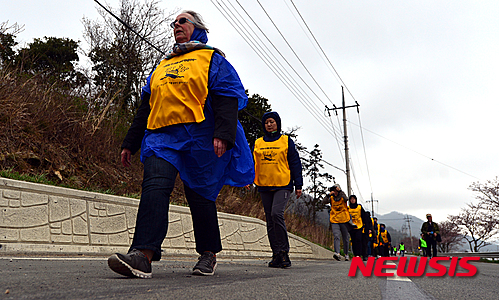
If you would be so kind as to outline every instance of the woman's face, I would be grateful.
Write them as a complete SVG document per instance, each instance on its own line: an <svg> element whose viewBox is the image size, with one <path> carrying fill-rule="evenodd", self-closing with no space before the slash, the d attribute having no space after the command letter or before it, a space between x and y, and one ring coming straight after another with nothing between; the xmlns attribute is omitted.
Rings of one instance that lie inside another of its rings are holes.
<svg viewBox="0 0 499 300"><path fill-rule="evenodd" d="M350 203L352 204L356 204L356 202L357 202L355 198L351 197L350 199Z"/></svg>
<svg viewBox="0 0 499 300"><path fill-rule="evenodd" d="M272 132L277 131L277 125L276 121L272 118L267 118L265 122L265 128L268 132Z"/></svg>
<svg viewBox="0 0 499 300"><path fill-rule="evenodd" d="M191 36L195 28L195 27L191 22L187 21L183 24L179 24L178 20L182 18L187 18L187 19L192 21L194 17L189 14L185 13L180 13L176 18L176 20L174 28L174 35L176 43L184 43L190 41Z"/></svg>

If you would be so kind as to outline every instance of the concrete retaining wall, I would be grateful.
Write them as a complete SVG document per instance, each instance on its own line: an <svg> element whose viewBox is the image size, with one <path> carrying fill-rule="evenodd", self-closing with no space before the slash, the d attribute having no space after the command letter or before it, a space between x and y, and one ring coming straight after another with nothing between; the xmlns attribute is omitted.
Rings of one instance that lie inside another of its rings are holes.
<svg viewBox="0 0 499 300"><path fill-rule="evenodd" d="M0 254L53 254L106 255L116 252L126 252L132 240L139 200L130 198L115 196L0 178ZM224 213L218 213L223 249L219 256L234 257L270 257L271 251L266 232L265 222L254 218ZM169 227L168 234L162 245L162 249L166 255L196 255L192 223L189 208L171 205L169 215ZM290 256L297 258L332 259L332 252L289 233L290 247Z"/></svg>

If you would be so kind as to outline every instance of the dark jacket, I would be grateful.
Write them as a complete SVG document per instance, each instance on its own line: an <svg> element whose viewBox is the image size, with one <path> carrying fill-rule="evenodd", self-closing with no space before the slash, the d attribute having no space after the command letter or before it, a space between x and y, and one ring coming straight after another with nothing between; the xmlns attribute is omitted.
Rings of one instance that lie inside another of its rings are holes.
<svg viewBox="0 0 499 300"><path fill-rule="evenodd" d="M261 192L277 190L293 190L293 185L296 190L301 190L303 185L302 168L301 161L298 152L294 143L292 139L288 135L288 149L287 158L290 171L291 175L290 181L288 185L280 187L264 186L258 186L258 191ZM263 138L264 142L272 142L278 140L282 136L281 131L281 121L280 117L277 112L266 112L262 118L262 122L263 130L265 134ZM277 131L273 133L268 132L265 128L265 122L268 118L272 118L276 121L277 125Z"/></svg>
<svg viewBox="0 0 499 300"><path fill-rule="evenodd" d="M380 229L379 238L379 244L382 245L388 245L390 242L391 244L391 238L390 234L386 229L385 227L384 231L381 231ZM383 242L383 237L382 239L381 233L384 233L382 232L386 232L387 237L388 241L388 244L386 244Z"/></svg>
<svg viewBox="0 0 499 300"><path fill-rule="evenodd" d="M427 221L428 222L424 222L422 226L421 231L423 234L423 238L426 240L431 239L435 239L435 236L432 234L430 233L437 233L438 236L439 232L439 228L437 223L433 222L431 222L431 224Z"/></svg>
<svg viewBox="0 0 499 300"><path fill-rule="evenodd" d="M373 231L371 230L373 230L372 224L373 225L369 214L365 211L363 207L362 206L361 215L362 220L364 229L364 234L369 234L369 230Z"/></svg>

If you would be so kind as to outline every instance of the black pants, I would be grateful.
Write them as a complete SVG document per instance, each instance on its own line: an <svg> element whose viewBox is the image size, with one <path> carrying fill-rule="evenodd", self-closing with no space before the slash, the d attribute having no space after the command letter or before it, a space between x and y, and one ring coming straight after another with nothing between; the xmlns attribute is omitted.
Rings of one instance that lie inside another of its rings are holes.
<svg viewBox="0 0 499 300"><path fill-rule="evenodd" d="M352 243L352 249L354 256L361 256L363 255L362 250L362 229L353 229L349 231Z"/></svg>
<svg viewBox="0 0 499 300"><path fill-rule="evenodd" d="M389 246L388 244L384 244L379 246L378 247L379 251L379 255L381 255L383 257L387 257L391 256L389 254Z"/></svg>
<svg viewBox="0 0 499 300"><path fill-rule="evenodd" d="M284 210L292 192L288 190L278 190L276 191L272 191L260 192L266 218L267 228L267 232L271 248L275 255L281 251L289 252L289 244L286 225L285 226L284 214Z"/></svg>
<svg viewBox="0 0 499 300"><path fill-rule="evenodd" d="M427 255L425 256L430 257L437 257L437 243L435 239L433 238L428 237L426 240L427 246ZM433 250L433 255L432 253Z"/></svg>
<svg viewBox="0 0 499 300"><path fill-rule="evenodd" d="M135 230L132 244L129 250L136 249L147 249L155 251L152 260L156 261L161 259L161 245L166 236L168 228L168 216L170 195L173 190L176 177L178 173L177 169L171 164L165 160L152 155L146 159L144 163L144 177L142 185L142 193L138 211ZM196 251L201 254L206 251L210 251L214 253L220 252L222 248L216 208L215 202L207 199L201 196L184 184L184 191L190 208L196 245Z"/></svg>
<svg viewBox="0 0 499 300"><path fill-rule="evenodd" d="M362 232L362 257L365 259L367 259L369 254L368 244L369 240L369 233L364 232L363 234Z"/></svg>

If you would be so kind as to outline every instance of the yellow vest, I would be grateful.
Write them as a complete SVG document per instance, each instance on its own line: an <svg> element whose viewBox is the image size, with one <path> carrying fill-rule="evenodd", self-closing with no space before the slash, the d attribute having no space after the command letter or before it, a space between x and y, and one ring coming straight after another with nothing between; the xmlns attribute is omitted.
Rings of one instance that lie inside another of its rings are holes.
<svg viewBox="0 0 499 300"><path fill-rule="evenodd" d="M359 229L363 227L363 221L362 223L361 213L362 207L359 203L357 206L357 208L353 209L349 207L349 212L352 218L353 223L356 225L357 225L358 230Z"/></svg>
<svg viewBox="0 0 499 300"><path fill-rule="evenodd" d="M333 223L345 223L349 221L350 220L350 216L347 205L346 204L345 199L342 198L340 201L334 201L333 196L331 196L331 201L330 222Z"/></svg>
<svg viewBox="0 0 499 300"><path fill-rule="evenodd" d="M380 236L384 244L386 244L390 241L388 241L387 232L385 228L385 231L380 233Z"/></svg>
<svg viewBox="0 0 499 300"><path fill-rule="evenodd" d="M278 140L271 142L265 142L262 137L256 140L253 153L255 165L255 179L254 181L257 186L287 186L290 182L291 178L291 174L287 158L288 150L288 135L282 135Z"/></svg>
<svg viewBox="0 0 499 300"><path fill-rule="evenodd" d="M151 76L150 83L151 90L150 105L151 110L147 124L147 129L151 130L160 128L171 125L183 123L202 122L205 118L203 110L208 93L208 78L211 59L214 51L209 49L202 49L189 52L185 54L162 60Z"/></svg>

